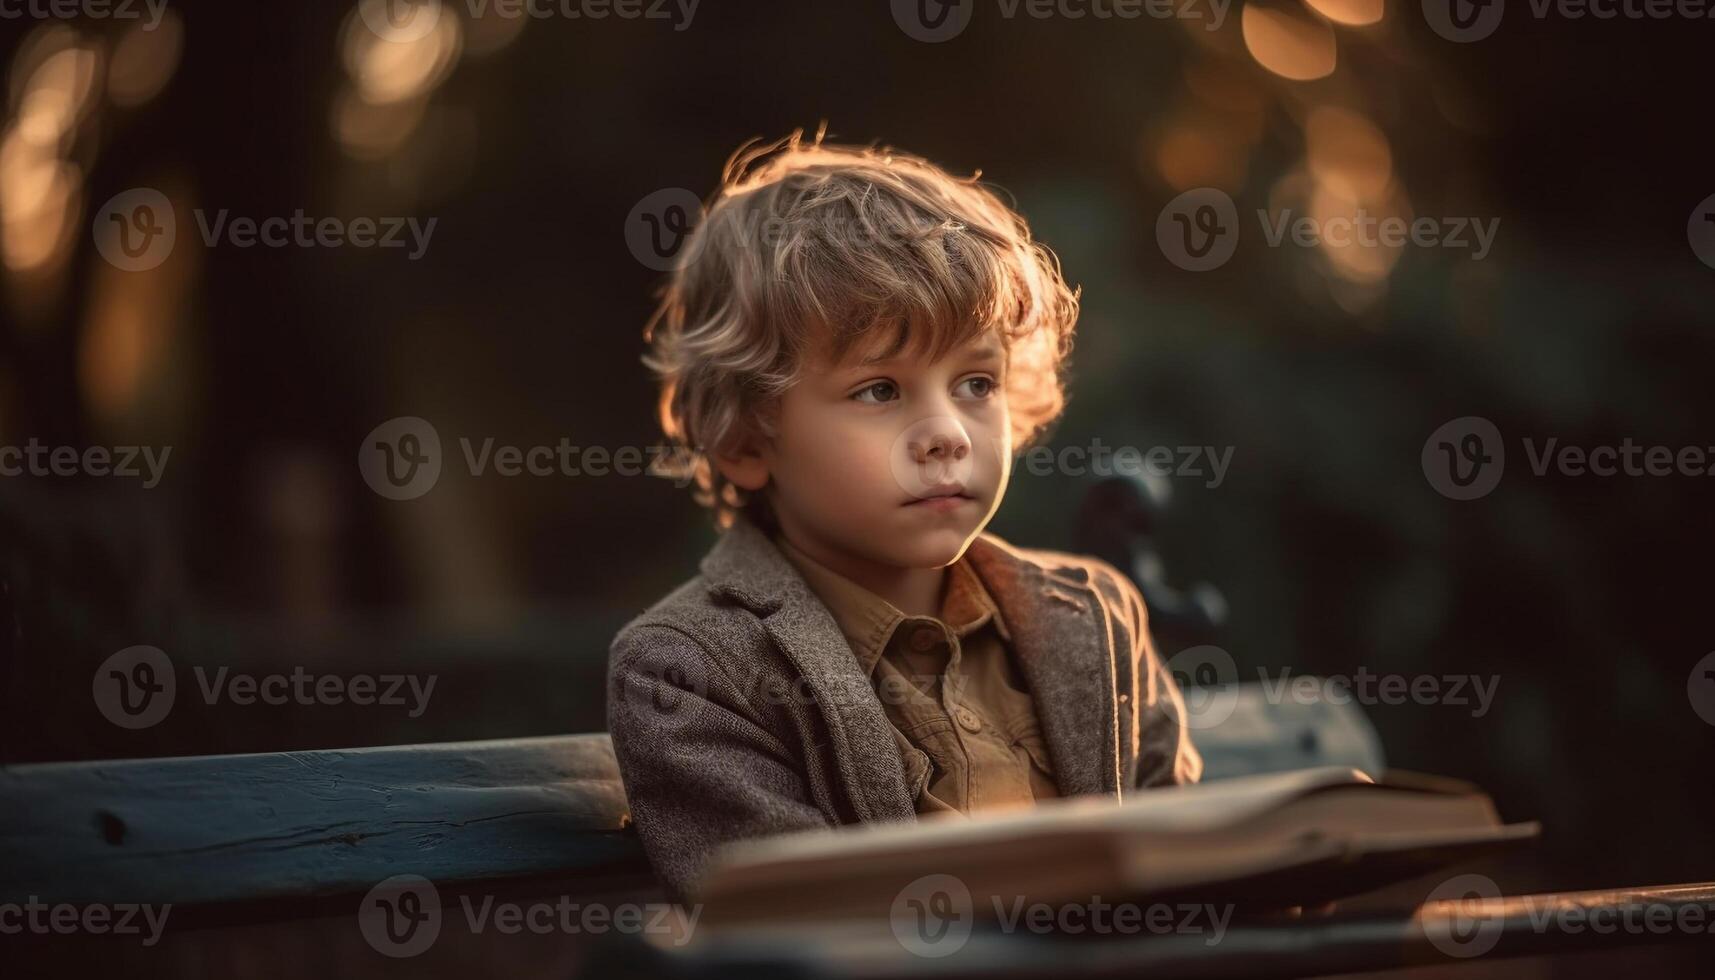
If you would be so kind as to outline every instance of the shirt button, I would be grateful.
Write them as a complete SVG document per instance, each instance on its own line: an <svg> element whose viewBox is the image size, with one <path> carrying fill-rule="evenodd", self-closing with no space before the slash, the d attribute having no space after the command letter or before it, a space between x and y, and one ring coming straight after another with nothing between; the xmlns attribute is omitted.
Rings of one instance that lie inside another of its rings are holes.
<svg viewBox="0 0 1715 980"><path fill-rule="evenodd" d="M979 717L967 707L959 706L954 710L954 716L959 725L968 731L974 733L979 732L982 726Z"/></svg>
<svg viewBox="0 0 1715 980"><path fill-rule="evenodd" d="M927 652L935 646L939 638L934 627L924 626L916 629L910 637L910 645L913 650L919 652Z"/></svg>

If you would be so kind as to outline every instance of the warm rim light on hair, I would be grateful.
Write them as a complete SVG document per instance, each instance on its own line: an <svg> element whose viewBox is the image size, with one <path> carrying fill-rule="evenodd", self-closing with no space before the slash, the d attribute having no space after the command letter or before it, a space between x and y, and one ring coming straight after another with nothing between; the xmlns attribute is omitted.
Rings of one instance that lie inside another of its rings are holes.
<svg viewBox="0 0 1715 980"><path fill-rule="evenodd" d="M721 187L687 241L645 334L652 348L644 360L661 381L660 421L668 438L690 448L711 450L771 434L768 414L774 399L796 381L813 352L837 357L901 331L912 350L931 359L984 332L997 331L1009 346L1008 396L1016 445L1024 445L1061 413L1065 398L1059 368L1070 349L1079 295L1065 283L1053 253L1032 240L1027 223L976 178L955 178L922 158L879 147L838 146L803 140L801 131L779 142L743 147L727 162ZM718 526L726 527L747 501L698 453L685 473L663 474L695 479L698 501L715 509Z"/></svg>

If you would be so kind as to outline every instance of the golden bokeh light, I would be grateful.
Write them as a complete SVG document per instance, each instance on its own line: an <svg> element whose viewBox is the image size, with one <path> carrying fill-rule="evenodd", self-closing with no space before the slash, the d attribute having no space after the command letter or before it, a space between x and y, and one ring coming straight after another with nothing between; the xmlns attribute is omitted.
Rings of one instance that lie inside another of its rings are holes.
<svg viewBox="0 0 1715 980"><path fill-rule="evenodd" d="M1392 155L1387 137L1363 115L1344 108L1324 105L1312 110L1305 124L1308 170L1317 181L1356 199L1375 199L1384 196L1393 181Z"/></svg>
<svg viewBox="0 0 1715 980"><path fill-rule="evenodd" d="M1214 110L1230 116L1243 118L1254 132L1253 137L1259 136L1265 103L1265 95L1251 78L1231 59L1199 58L1185 67L1185 81L1188 91L1201 103Z"/></svg>
<svg viewBox="0 0 1715 980"><path fill-rule="evenodd" d="M87 304L77 352L79 389L92 421L104 427L118 426L146 406L166 407L162 401L185 396L185 390L173 378L191 369L182 356L174 356L200 262L201 251L184 245L184 237L159 266L140 272L121 270L105 260L92 257ZM193 202L186 198L182 182L172 182L162 187L178 213L190 213Z"/></svg>
<svg viewBox="0 0 1715 980"><path fill-rule="evenodd" d="M23 274L38 274L63 261L70 248L81 212L82 174L76 164L66 161L23 137L16 126L0 138L0 254L8 271Z"/></svg>
<svg viewBox="0 0 1715 980"><path fill-rule="evenodd" d="M522 32L528 18L524 16L503 16L497 7L491 4L480 14L473 13L466 26L467 51L471 56L482 57L493 54L513 43Z"/></svg>
<svg viewBox="0 0 1715 980"><path fill-rule="evenodd" d="M1258 64L1273 73L1289 80L1304 81L1325 77L1333 72L1337 63L1336 42L1332 27L1321 18L1283 8L1247 3L1241 15L1241 31L1247 48Z"/></svg>
<svg viewBox="0 0 1715 980"><path fill-rule="evenodd" d="M25 82L19 99L16 124L21 137L39 146L58 149L92 107L91 95L100 66L100 56L94 49L77 44L56 51L42 60Z"/></svg>
<svg viewBox="0 0 1715 980"><path fill-rule="evenodd" d="M95 95L103 67L100 49L84 43L79 34L61 24L35 29L21 44L9 82L14 114L0 134L0 262L11 277L30 277L30 286L39 292L61 272L74 242L83 207L83 168L68 156L84 122L98 105ZM16 310L27 304L22 291L14 297Z"/></svg>
<svg viewBox="0 0 1715 980"><path fill-rule="evenodd" d="M381 104L369 103L348 87L336 96L331 122L334 133L343 148L353 157L365 160L381 160L399 148L421 123L427 103L426 96Z"/></svg>
<svg viewBox="0 0 1715 980"><path fill-rule="evenodd" d="M1242 183L1248 168L1249 142L1245 133L1220 126L1218 120L1206 116L1193 120L1180 120L1171 125L1155 142L1153 160L1155 168L1168 185L1179 191L1208 186L1234 192Z"/></svg>
<svg viewBox="0 0 1715 980"><path fill-rule="evenodd" d="M345 66L359 93L368 102L379 104L405 100L429 92L443 80L457 61L462 45L462 31L459 20L445 12L436 19L432 28L419 37L397 40L380 38L355 12L347 18L342 46Z"/></svg>
<svg viewBox="0 0 1715 980"><path fill-rule="evenodd" d="M1368 26L1381 22L1385 13L1385 0L1305 0L1306 5L1332 22L1347 26Z"/></svg>
<svg viewBox="0 0 1715 980"><path fill-rule="evenodd" d="M127 29L114 46L108 69L108 95L115 105L122 107L135 107L151 100L163 89L176 70L182 54L184 34L183 24L178 14L167 9L153 30L136 24Z"/></svg>
<svg viewBox="0 0 1715 980"><path fill-rule="evenodd" d="M1311 193L1307 209L1308 215L1320 230L1319 250L1328 262L1330 269L1341 278L1354 283L1374 283L1386 279L1402 255L1406 242L1403 237L1387 233L1382 226L1385 221L1402 231L1410 220L1409 210L1402 195L1379 200L1355 198L1330 185L1318 183Z"/></svg>

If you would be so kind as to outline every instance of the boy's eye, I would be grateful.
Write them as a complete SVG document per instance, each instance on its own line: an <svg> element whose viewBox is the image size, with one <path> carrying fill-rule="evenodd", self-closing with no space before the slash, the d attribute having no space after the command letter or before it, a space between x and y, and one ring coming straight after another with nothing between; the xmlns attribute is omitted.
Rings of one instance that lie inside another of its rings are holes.
<svg viewBox="0 0 1715 980"><path fill-rule="evenodd" d="M873 404L877 404L895 400L898 395L897 387L890 381L879 381L855 392L851 397L858 401Z"/></svg>
<svg viewBox="0 0 1715 980"><path fill-rule="evenodd" d="M986 398L993 394L996 388L994 380L985 376L976 376L964 380L959 385L957 391L965 391L972 397L979 398Z"/></svg>

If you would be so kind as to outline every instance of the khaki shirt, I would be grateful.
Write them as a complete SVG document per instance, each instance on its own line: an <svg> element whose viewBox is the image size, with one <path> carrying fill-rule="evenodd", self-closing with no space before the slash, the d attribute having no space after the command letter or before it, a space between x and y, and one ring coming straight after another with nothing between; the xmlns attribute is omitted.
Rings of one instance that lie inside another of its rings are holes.
<svg viewBox="0 0 1715 980"><path fill-rule="evenodd" d="M962 558L949 567L940 617L908 616L882 598L812 559L778 535L775 542L831 613L877 693L894 733L919 815L1015 807L1058 795L1050 762L1030 694L1009 647L1011 639L998 608L976 574Z"/></svg>

